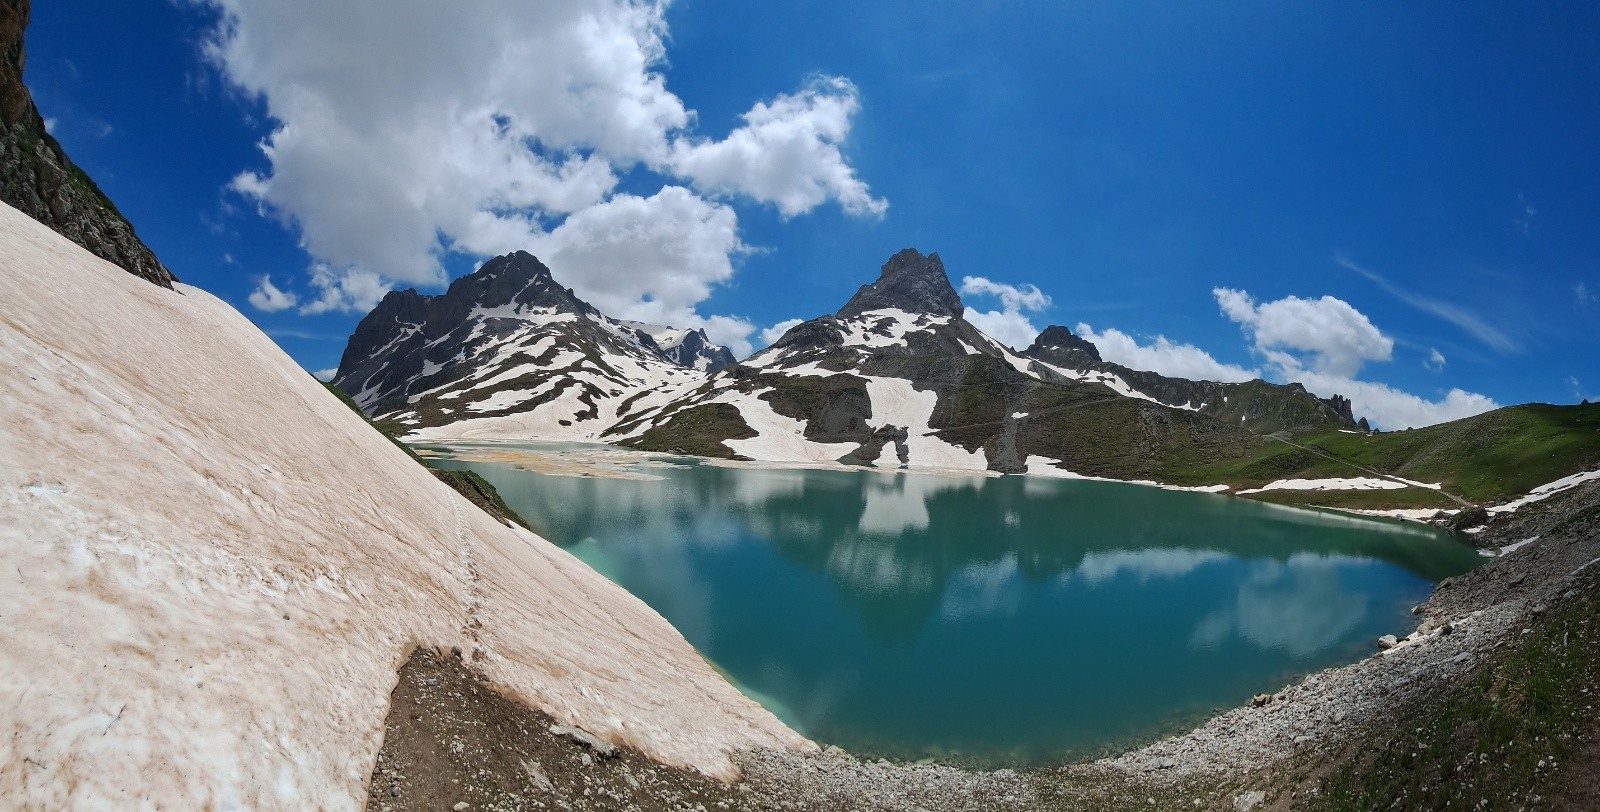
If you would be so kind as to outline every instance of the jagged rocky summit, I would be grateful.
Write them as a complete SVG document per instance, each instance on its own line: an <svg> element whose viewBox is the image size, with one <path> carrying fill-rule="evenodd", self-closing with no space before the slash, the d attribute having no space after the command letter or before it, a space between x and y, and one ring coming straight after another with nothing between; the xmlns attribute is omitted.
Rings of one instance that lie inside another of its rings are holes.
<svg viewBox="0 0 1600 812"><path fill-rule="evenodd" d="M170 288L176 278L137 237L132 227L90 177L72 163L56 140L46 131L43 120L22 80L25 59L24 32L30 17L30 0L0 0L0 42L5 50L0 60L0 199L99 256L150 282Z"/></svg>
<svg viewBox="0 0 1600 812"><path fill-rule="evenodd" d="M1027 351L1018 353L990 338L962 318L963 307L938 256L906 249L889 258L875 283L863 286L838 312L797 325L767 349L669 403L634 416L607 433L610 439L648 449L795 461L834 461L887 468L912 467L1085 474L1128 479L1163 479L1193 458L1238 456L1264 433L1345 426L1349 418L1296 386L1185 381L1102 362L1094 346L1061 327L1049 327Z"/></svg>
<svg viewBox="0 0 1600 812"><path fill-rule="evenodd" d="M455 280L441 296L425 296L413 290L392 291L358 324L345 349L334 381L370 415L399 423L415 431L453 437L510 435L553 439L592 439L613 423L625 402L659 397L677 387L699 383L705 375L734 361L728 350L709 341L703 332L612 320L555 281L548 268L530 254L520 251L491 259L473 273Z"/></svg>
<svg viewBox="0 0 1600 812"><path fill-rule="evenodd" d="M1102 361L1095 346L1060 326L1049 327L1022 353L994 341L963 318L964 308L938 255L905 248L894 256L836 312L794 326L768 348L741 363L703 350L704 335L608 319L552 281L544 267L526 253L497 258L434 299L410 291L391 293L352 335L336 381L371 414L406 425L416 439L593 439L651 450L773 461L1062 474L1171 481L1199 460L1241 456L1265 435L1352 426L1346 400L1320 400L1295 384L1189 382Z"/></svg>

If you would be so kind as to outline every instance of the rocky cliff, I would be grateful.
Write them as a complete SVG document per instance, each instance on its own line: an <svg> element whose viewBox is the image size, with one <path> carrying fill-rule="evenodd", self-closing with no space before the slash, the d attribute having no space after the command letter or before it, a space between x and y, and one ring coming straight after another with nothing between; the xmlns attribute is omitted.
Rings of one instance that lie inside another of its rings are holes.
<svg viewBox="0 0 1600 812"><path fill-rule="evenodd" d="M70 161L57 141L45 130L44 122L22 80L25 59L24 32L30 16L30 0L0 0L0 42L5 49L0 61L0 199L99 256L150 282L170 288L175 277L138 238L132 226L91 179Z"/></svg>

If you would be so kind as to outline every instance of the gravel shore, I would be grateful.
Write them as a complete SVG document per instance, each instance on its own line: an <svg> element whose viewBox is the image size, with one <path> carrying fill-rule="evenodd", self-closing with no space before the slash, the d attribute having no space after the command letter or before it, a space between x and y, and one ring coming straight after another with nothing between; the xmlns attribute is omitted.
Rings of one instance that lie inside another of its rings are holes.
<svg viewBox="0 0 1600 812"><path fill-rule="evenodd" d="M1494 550L1535 539L1465 575L1445 581L1418 610L1419 630L1357 663L1316 673L1239 708L1223 711L1195 729L1114 757L1038 770L970 770L949 766L860 760L834 747L812 755L764 751L739 755L744 781L728 786L627 753L604 758L569 736L552 733L549 718L494 695L462 664L431 656L403 673L368 808L381 809L453 808L435 790L442 786L469 809L896 810L931 812L981 810L1192 808L1234 810L1278 808L1294 804L1255 787L1270 787L1281 766L1328 760L1403 708L1460 681L1496 650L1515 642L1540 615L1586 588L1585 570L1600 569L1600 481L1498 517L1470 538L1481 548ZM434 752L432 765L395 779L397 765L413 762L422 751ZM491 754L517 747L544 754L515 759ZM443 700L425 680L459 685ZM503 731L494 737L473 733L497 728Z"/></svg>

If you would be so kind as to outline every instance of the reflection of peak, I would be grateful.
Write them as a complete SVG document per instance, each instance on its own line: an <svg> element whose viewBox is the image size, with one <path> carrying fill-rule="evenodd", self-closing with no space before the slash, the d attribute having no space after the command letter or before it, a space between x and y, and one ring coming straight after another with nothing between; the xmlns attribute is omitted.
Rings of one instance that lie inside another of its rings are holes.
<svg viewBox="0 0 1600 812"><path fill-rule="evenodd" d="M908 531L925 531L929 528L930 518L927 505L930 498L943 491L981 486L982 478L938 476L910 474L901 474L889 479L873 478L864 487L865 501L857 530L868 535L900 536Z"/></svg>
<svg viewBox="0 0 1600 812"><path fill-rule="evenodd" d="M936 252L925 256L911 247L894 254L882 267L879 279L873 283L862 287L837 314L841 318L853 317L870 310L897 309L912 313L959 318L963 312L962 302L950 283L942 262Z"/></svg>

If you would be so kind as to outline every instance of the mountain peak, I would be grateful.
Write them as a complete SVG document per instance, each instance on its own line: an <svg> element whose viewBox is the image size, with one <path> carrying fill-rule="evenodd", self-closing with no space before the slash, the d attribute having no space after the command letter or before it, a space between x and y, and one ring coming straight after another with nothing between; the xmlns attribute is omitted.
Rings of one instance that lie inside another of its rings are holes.
<svg viewBox="0 0 1600 812"><path fill-rule="evenodd" d="M937 316L960 317L964 311L961 300L951 285L938 253L924 255L915 249L907 248L893 255L882 267L879 279L872 284L862 286L837 314L841 318L853 317L872 310L894 308L909 312Z"/></svg>
<svg viewBox="0 0 1600 812"><path fill-rule="evenodd" d="M1023 351L1023 355L1061 365L1073 369L1087 368L1102 361L1097 348L1094 344L1072 333L1068 328L1058 325L1051 325L1046 327L1028 348Z"/></svg>
<svg viewBox="0 0 1600 812"><path fill-rule="evenodd" d="M444 297L461 307L481 306L491 308L509 304L555 309L564 312L587 314L594 312L592 307L555 281L548 267L530 253L520 250L489 259L476 271L453 281Z"/></svg>

